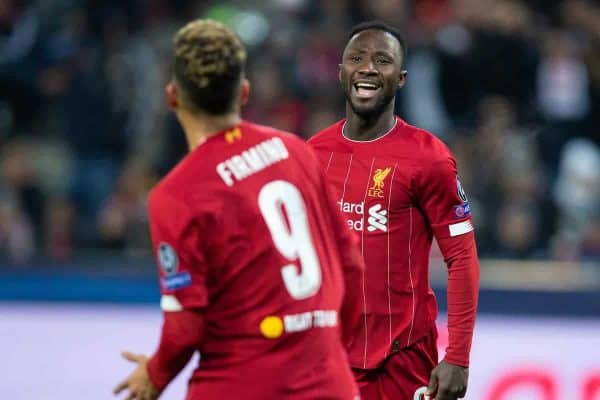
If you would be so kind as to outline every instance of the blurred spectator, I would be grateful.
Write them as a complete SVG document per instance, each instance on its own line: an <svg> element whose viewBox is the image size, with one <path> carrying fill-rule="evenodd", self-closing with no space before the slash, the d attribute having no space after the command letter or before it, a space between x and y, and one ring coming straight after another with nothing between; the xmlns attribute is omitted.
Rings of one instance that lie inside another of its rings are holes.
<svg viewBox="0 0 600 400"><path fill-rule="evenodd" d="M39 183L35 169L32 163L33 158L31 150L25 142L12 142L5 145L0 156L0 187L5 187L14 197L17 204L13 205L18 207L23 216L35 228L32 232L38 240L42 237L43 216L43 212L45 205L45 198Z"/></svg>
<svg viewBox="0 0 600 400"><path fill-rule="evenodd" d="M113 121L112 103L116 100L110 98L106 72L104 64L106 54L101 42L88 32L83 32L81 41L83 41L69 59L71 76L64 95L63 112L65 136L75 155L74 177L71 187L71 195L77 206L77 210L82 222L78 230L82 235L88 235L90 230L85 228L91 222L110 191L117 173L120 161L127 147L122 134L123 127L113 125Z"/></svg>
<svg viewBox="0 0 600 400"><path fill-rule="evenodd" d="M75 217L74 207L68 200L56 198L49 201L45 211L45 232L44 247L45 255L54 260L64 260L69 258L73 253L75 245L74 229Z"/></svg>
<svg viewBox="0 0 600 400"><path fill-rule="evenodd" d="M568 139L576 135L585 135L585 123L590 111L590 89L587 69L581 54L580 45L566 31L554 31L546 35L542 46L543 56L537 71L537 101L540 112L544 120L545 126L540 137L540 141L545 159L548 164L553 166L557 164L560 151ZM551 167L552 173L556 173L555 168Z"/></svg>
<svg viewBox="0 0 600 400"><path fill-rule="evenodd" d="M248 105L244 111L244 117L250 119L259 119L264 122L283 130L293 132L299 132L302 128L302 123L305 117L305 108L303 103L296 97L292 96L286 86L281 84L285 80L281 71L273 60L267 59L258 60L248 72L249 79L253 82L253 93Z"/></svg>
<svg viewBox="0 0 600 400"><path fill-rule="evenodd" d="M561 159L559 176L554 189L554 194L562 216L569 221L564 225L579 224L595 214L600 206L599 198L600 194L600 149L590 141L583 139L572 139L564 148Z"/></svg>
<svg viewBox="0 0 600 400"><path fill-rule="evenodd" d="M496 225L496 236L498 240L497 246L498 248L495 252L494 256L505 258L530 258L536 249L537 239L539 232L539 214L532 204L514 202L503 204L497 216Z"/></svg>
<svg viewBox="0 0 600 400"><path fill-rule="evenodd" d="M103 37L106 50L105 73L107 77L107 86L110 93L113 123L112 129L121 130L123 144L133 146L137 149L143 150L146 143L150 140L150 136L157 121L157 114L163 105L161 67L161 63L155 49L145 35L138 33L130 33L129 22L123 11L118 9L112 11L103 27ZM130 147L124 147L124 152L129 151Z"/></svg>
<svg viewBox="0 0 600 400"><path fill-rule="evenodd" d="M600 214L600 178L600 149L591 142L585 139L573 139L567 143L562 154L558 178L554 188L554 195L559 211L559 236L571 236L578 247L584 246L585 250L581 249L581 252L590 253L597 251L594 247L597 243L596 239L598 218Z"/></svg>
<svg viewBox="0 0 600 400"><path fill-rule="evenodd" d="M596 215L589 219L584 223L580 252L580 259L584 261L593 261L600 262L600 215Z"/></svg>
<svg viewBox="0 0 600 400"><path fill-rule="evenodd" d="M443 99L440 82L441 66L439 53L429 48L424 48L412 52L405 66L409 73L409 78L405 87L400 93L403 104L396 107L404 109L401 113L406 120L415 125L434 132L442 138L446 138L450 123L448 114Z"/></svg>
<svg viewBox="0 0 600 400"><path fill-rule="evenodd" d="M588 115L590 105L588 73L576 41L565 32L550 32L545 38L543 46L543 57L538 69L537 78L537 96L541 113L548 121L580 121Z"/></svg>
<svg viewBox="0 0 600 400"><path fill-rule="evenodd" d="M131 160L125 166L117 182L115 190L100 213L98 222L102 247L118 250L144 250L150 245L147 230L147 193L153 182L146 165L138 160Z"/></svg>
<svg viewBox="0 0 600 400"><path fill-rule="evenodd" d="M18 125L23 125L31 122L38 105L34 79L40 63L40 51L39 47L40 27L41 23L38 11L33 1L20 0L1 0L0 5L0 99L8 103Z"/></svg>
<svg viewBox="0 0 600 400"><path fill-rule="evenodd" d="M559 10L565 24L577 42L577 47L582 54L582 57L585 63L589 80L589 93L591 110L589 114L585 133L591 138L595 137L598 144L598 128L600 125L600 3L583 0L573 0L571 1L563 1Z"/></svg>
<svg viewBox="0 0 600 400"><path fill-rule="evenodd" d="M551 243L551 251L554 258L562 260L575 260L597 258L599 249L598 235L600 208L600 149L590 141L583 139L572 139L563 149L558 178L554 187L553 194L558 207L558 229Z"/></svg>
<svg viewBox="0 0 600 400"><path fill-rule="evenodd" d="M17 199L5 192L0 192L0 255L4 261L15 264L23 264L27 262L34 253L34 248L32 226L18 206Z"/></svg>
<svg viewBox="0 0 600 400"><path fill-rule="evenodd" d="M320 27L316 27L305 33L304 43L297 51L297 74L303 90L308 93L312 92L316 88L335 86L337 87L338 76L341 53L338 43L343 42L343 35L336 35L337 31L333 29L325 33Z"/></svg>

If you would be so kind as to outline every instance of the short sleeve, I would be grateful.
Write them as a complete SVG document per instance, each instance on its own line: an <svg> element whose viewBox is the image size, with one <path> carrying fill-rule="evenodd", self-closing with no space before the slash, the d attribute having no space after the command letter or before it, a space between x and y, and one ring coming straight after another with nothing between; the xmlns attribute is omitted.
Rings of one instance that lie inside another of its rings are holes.
<svg viewBox="0 0 600 400"><path fill-rule="evenodd" d="M177 311L202 308L208 306L208 294L206 285L208 269L201 244L200 227L198 222L185 204L162 192L156 190L151 193L149 205L150 229L154 255L158 268L161 296L161 308L165 311Z"/></svg>
<svg viewBox="0 0 600 400"><path fill-rule="evenodd" d="M417 175L416 184L416 191L418 204L426 216L435 236L439 239L458 236L468 233L474 230L471 220L471 211L467 196L460 182L457 172L456 163L453 157L449 154L444 159L431 162Z"/></svg>

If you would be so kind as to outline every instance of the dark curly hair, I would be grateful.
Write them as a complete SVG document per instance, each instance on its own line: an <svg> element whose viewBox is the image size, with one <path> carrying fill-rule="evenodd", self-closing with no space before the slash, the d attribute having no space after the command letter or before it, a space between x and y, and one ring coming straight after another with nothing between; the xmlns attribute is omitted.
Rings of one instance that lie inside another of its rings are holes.
<svg viewBox="0 0 600 400"><path fill-rule="evenodd" d="M183 95L193 109L214 115L222 114L231 111L244 71L246 59L246 50L237 35L229 28L223 24L212 20L199 19L189 23L178 31L174 38L174 51L173 74L176 84L183 89Z"/></svg>

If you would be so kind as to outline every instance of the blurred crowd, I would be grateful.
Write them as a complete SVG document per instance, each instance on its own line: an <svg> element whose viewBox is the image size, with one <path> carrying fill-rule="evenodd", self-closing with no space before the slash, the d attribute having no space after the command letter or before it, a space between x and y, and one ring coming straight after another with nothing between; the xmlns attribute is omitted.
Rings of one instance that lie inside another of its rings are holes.
<svg viewBox="0 0 600 400"><path fill-rule="evenodd" d="M251 100L244 112L244 117L307 137L343 117L344 101L338 83L338 62L352 24L378 18L399 27L408 40L408 85L398 93L397 113L409 122L432 131L448 144L457 157L462 181L470 199L477 228L479 253L483 257L580 261L600 259L600 4L584 0L297 0L232 1L172 0L1 0L0 9L0 263L27 264L34 256L61 261L93 248L134 254L149 251L146 204L147 193L154 183L180 159L186 150L182 133L163 103L163 86L168 78L171 36L182 23L194 17L213 17L233 26L250 50L248 74L253 86Z"/></svg>

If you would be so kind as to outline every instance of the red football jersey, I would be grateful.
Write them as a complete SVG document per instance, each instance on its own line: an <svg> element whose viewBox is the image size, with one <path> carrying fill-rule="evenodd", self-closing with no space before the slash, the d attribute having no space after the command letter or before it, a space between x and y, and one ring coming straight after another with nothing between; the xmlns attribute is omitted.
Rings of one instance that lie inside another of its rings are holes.
<svg viewBox="0 0 600 400"><path fill-rule="evenodd" d="M435 296L429 284L429 255L433 236L439 239L462 235L473 230L468 202L458 180L455 160L446 146L432 134L412 126L397 118L394 127L384 135L372 141L352 141L343 135L344 119L315 135L309 141L321 160L327 176L339 192L338 205L347 220L347 227L358 235L366 267L362 280L363 310L362 321L357 325L350 351L351 366L358 368L374 368L389 354L412 344L429 333L435 326L437 307Z"/></svg>
<svg viewBox="0 0 600 400"><path fill-rule="evenodd" d="M191 380L188 399L242 398L247 399L355 399L358 393L351 374L345 349L340 339L339 315L344 296L344 268L362 268L359 251L356 247L358 263L347 262L336 246L339 241L357 247L355 239L346 231L315 154L305 143L295 136L244 121L238 126L210 137L182 160L152 191L149 205L152 240L159 268L162 297L161 306L165 312L202 309L206 328L200 351L201 361Z"/></svg>

